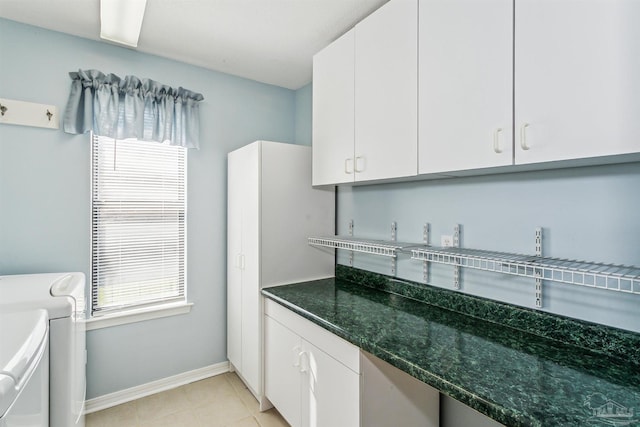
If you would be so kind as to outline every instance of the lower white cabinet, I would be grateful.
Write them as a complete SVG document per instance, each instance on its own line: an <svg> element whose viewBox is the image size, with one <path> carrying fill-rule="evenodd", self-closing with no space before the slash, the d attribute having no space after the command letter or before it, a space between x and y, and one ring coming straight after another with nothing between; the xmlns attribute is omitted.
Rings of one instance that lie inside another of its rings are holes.
<svg viewBox="0 0 640 427"><path fill-rule="evenodd" d="M265 300L265 395L292 427L356 427L360 425L360 395L359 348L334 335L272 301Z"/></svg>
<svg viewBox="0 0 640 427"><path fill-rule="evenodd" d="M301 417L302 373L300 367L301 340L299 336L270 317L265 315L265 393L268 398L286 420L293 426L301 426Z"/></svg>

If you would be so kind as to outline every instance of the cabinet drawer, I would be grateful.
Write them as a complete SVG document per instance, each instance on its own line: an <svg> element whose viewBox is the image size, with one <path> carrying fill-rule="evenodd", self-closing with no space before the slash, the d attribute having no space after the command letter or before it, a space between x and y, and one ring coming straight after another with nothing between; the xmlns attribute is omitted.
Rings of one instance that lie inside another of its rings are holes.
<svg viewBox="0 0 640 427"><path fill-rule="evenodd" d="M334 334L328 331L275 302L265 298L265 314L277 321L312 344L320 349L356 373L360 374L359 352L359 348Z"/></svg>

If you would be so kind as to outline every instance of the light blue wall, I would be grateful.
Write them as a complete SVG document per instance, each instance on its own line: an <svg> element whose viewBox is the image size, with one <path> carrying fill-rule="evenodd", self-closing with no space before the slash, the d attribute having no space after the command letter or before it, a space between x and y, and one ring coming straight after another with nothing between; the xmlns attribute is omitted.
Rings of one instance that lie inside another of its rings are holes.
<svg viewBox="0 0 640 427"><path fill-rule="evenodd" d="M312 84L309 84L295 91L295 103L296 107L295 120L295 139L298 144L307 145L311 145L312 139Z"/></svg>
<svg viewBox="0 0 640 427"><path fill-rule="evenodd" d="M420 243L423 239L423 223L431 223L431 244L440 245L440 235L452 235L455 224L462 224L461 247L528 254L535 254L535 227L543 226L543 255L554 257L640 266L640 163L627 164L415 182L355 187L340 187L338 191L338 232L346 235L348 220L354 219L354 235L369 238L389 239L392 220L398 223L398 241ZM544 287L544 310L555 313L640 332L640 296L548 282ZM534 307L534 280L462 269L462 291L523 306ZM356 253L354 266L389 274L391 265L388 260ZM422 263L405 257L398 262L398 277L422 282ZM432 266L431 283L437 286L452 288L453 279L452 266ZM348 258L343 253L338 260L342 264L348 264Z"/></svg>
<svg viewBox="0 0 640 427"><path fill-rule="evenodd" d="M188 299L195 304L190 314L88 332L88 399L226 360L226 153L257 139L294 142L296 137L295 110L296 92L195 67L99 42L90 41L0 19L0 97L56 105L63 112L70 87L69 71L94 68L122 76L132 74L200 92L205 96L201 106L201 150L188 153ZM89 272L89 207L90 164L88 135L69 135L59 131L0 124L0 274L72 271Z"/></svg>

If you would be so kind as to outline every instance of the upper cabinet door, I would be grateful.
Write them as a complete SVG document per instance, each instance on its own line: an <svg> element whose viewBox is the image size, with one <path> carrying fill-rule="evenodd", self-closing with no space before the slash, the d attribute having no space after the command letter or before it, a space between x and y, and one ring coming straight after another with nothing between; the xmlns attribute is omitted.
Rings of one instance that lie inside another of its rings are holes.
<svg viewBox="0 0 640 427"><path fill-rule="evenodd" d="M417 0L392 0L355 26L355 163L356 181L363 181L416 175L417 169Z"/></svg>
<svg viewBox="0 0 640 427"><path fill-rule="evenodd" d="M516 163L521 164L627 153L640 151L640 28L640 0L516 0L515 7L515 99Z"/></svg>
<svg viewBox="0 0 640 427"><path fill-rule="evenodd" d="M513 153L512 135L513 53L513 2L509 0L420 0L419 8L419 174L512 165Z"/></svg>
<svg viewBox="0 0 640 427"><path fill-rule="evenodd" d="M354 178L354 51L354 30L351 30L313 57L313 84L312 177L313 185L322 185L348 183L353 182Z"/></svg>

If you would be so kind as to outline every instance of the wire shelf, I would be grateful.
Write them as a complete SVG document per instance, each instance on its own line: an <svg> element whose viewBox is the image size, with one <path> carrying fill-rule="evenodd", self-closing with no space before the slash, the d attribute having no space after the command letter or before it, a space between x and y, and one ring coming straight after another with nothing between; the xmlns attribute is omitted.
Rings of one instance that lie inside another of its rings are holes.
<svg viewBox="0 0 640 427"><path fill-rule="evenodd" d="M426 261L475 269L526 277L537 278L558 282L636 294L640 295L640 267L608 264L507 253L459 248L441 248L424 246L420 248L411 248L411 258L415 260Z"/></svg>
<svg viewBox="0 0 640 427"><path fill-rule="evenodd" d="M407 245L396 242L373 240L367 240L344 237L308 237L309 245L341 249L389 257L396 257L398 252L402 250Z"/></svg>

